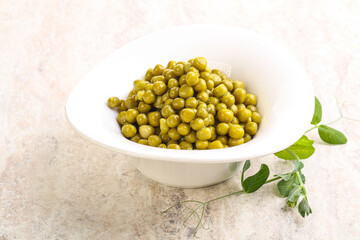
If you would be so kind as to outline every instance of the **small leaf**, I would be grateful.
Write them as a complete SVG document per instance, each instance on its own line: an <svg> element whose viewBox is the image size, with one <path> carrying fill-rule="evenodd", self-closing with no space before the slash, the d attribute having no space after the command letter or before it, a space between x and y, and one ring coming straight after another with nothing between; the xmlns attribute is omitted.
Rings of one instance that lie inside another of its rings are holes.
<svg viewBox="0 0 360 240"><path fill-rule="evenodd" d="M325 142L331 144L343 144L347 143L347 139L345 135L339 131L335 129L325 125L320 125L318 128L318 132L321 139Z"/></svg>
<svg viewBox="0 0 360 240"><path fill-rule="evenodd" d="M311 124L315 125L321 122L322 116L322 107L320 102L316 96L315 97L315 107L314 114L312 119Z"/></svg>
<svg viewBox="0 0 360 240"><path fill-rule="evenodd" d="M289 173L285 174L277 174L273 176L277 177L275 176L281 177L284 181L288 181L291 177L292 173Z"/></svg>
<svg viewBox="0 0 360 240"><path fill-rule="evenodd" d="M299 161L295 161L293 162L294 166L293 172L300 171L304 166L305 165L301 162Z"/></svg>
<svg viewBox="0 0 360 240"><path fill-rule="evenodd" d="M291 151L299 157L299 159L304 159L308 158L315 152L315 148L312 146L314 142L315 141L309 140L304 134L298 141L286 149L276 153L274 155L278 157L279 158L286 160L296 160L296 157L291 154L287 151L287 149Z"/></svg>
<svg viewBox="0 0 360 240"><path fill-rule="evenodd" d="M298 206L298 210L301 216L303 217L307 216L312 213L312 211L309 205L307 200L304 197Z"/></svg>
<svg viewBox="0 0 360 240"><path fill-rule="evenodd" d="M297 175L292 174L290 178L287 180L281 180L277 185L279 191L282 197L288 197L290 192L294 187L294 186L298 185Z"/></svg>
<svg viewBox="0 0 360 240"><path fill-rule="evenodd" d="M254 175L247 178L242 182L242 185L246 193L250 193L254 192L259 189L262 185L264 185L270 174L268 166L264 164L262 164L259 171L255 174ZM245 170L245 165L244 168Z"/></svg>
<svg viewBox="0 0 360 240"><path fill-rule="evenodd" d="M296 203L300 196L304 195L304 193L302 187L299 185L296 186L296 187L291 190L288 196L288 197L287 201L290 202Z"/></svg>
<svg viewBox="0 0 360 240"><path fill-rule="evenodd" d="M244 173L249 169L251 165L250 160L248 160L244 163L241 179L241 183L243 186L244 178Z"/></svg>

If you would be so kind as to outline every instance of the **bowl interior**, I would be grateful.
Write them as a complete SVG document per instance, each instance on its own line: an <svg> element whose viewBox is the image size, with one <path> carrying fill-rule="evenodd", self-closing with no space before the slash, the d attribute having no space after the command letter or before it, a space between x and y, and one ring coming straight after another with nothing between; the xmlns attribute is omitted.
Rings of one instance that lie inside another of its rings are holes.
<svg viewBox="0 0 360 240"><path fill-rule="evenodd" d="M310 123L314 107L314 96L311 82L303 68L288 52L272 41L252 31L227 26L209 25L192 25L166 29L143 37L123 47L105 59L84 78L74 89L70 95L66 107L66 111L69 122L82 134L98 144L130 155L144 158L182 162L223 162L238 161L261 156L276 152L287 147L299 139ZM166 66L167 62L171 60L181 61L196 57L203 56L210 61L220 62L231 65L231 79L243 81L247 91L256 95L258 99L258 109L262 116L262 122L255 138L249 142L240 146L216 150L190 151L155 148L134 143L124 138L116 121L117 113L106 106L107 99L111 96L125 97L132 87L133 80L143 78L147 69L160 63Z"/></svg>

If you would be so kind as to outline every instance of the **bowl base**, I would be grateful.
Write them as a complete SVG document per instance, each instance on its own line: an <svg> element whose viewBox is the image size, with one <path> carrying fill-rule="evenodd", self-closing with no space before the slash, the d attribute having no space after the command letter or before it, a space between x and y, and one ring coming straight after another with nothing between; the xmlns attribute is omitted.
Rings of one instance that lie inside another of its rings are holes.
<svg viewBox="0 0 360 240"><path fill-rule="evenodd" d="M140 172L149 178L155 181L168 186L186 188L197 188L210 186L227 180L237 173L243 162L213 163L184 163L153 160L131 157L134 164Z"/></svg>

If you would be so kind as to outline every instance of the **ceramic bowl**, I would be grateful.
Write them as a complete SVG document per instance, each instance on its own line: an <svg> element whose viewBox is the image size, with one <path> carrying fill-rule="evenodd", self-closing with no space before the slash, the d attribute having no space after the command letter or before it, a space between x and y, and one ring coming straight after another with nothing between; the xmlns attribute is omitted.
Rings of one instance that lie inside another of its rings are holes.
<svg viewBox="0 0 360 240"><path fill-rule="evenodd" d="M66 106L66 115L71 125L80 133L92 142L121 153L133 161L138 170L148 177L156 181L170 186L190 188L209 186L223 181L234 175L238 170L242 161L259 157L279 151L291 145L300 138L309 125L314 108L314 96L311 82L304 69L294 57L286 50L268 38L249 30L229 26L215 25L189 25L165 29L145 36L132 42L116 51L100 63L81 80L70 94ZM211 62L223 63L227 66L231 66L230 79L243 81L247 90L258 97L258 110L263 117L257 134L251 141L241 145L224 149L208 150L179 150L156 148L135 143L123 137L116 119L118 113L108 108L106 104L107 99L112 96L125 97L132 88L133 81L143 77L147 69L159 63L166 65L169 60L183 61L198 56L204 56Z"/></svg>

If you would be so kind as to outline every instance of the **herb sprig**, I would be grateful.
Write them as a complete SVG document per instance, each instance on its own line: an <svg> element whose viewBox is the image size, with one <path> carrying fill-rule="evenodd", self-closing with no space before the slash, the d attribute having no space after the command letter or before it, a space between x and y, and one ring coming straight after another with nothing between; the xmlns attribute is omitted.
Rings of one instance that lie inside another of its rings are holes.
<svg viewBox="0 0 360 240"><path fill-rule="evenodd" d="M182 205L187 209L191 211L182 224L186 226L187 221L194 215L197 219L197 224L194 230L194 236L198 238L197 233L200 227L206 230L210 229L205 226L203 222L206 206L211 203L231 196L246 193L252 193L256 191L264 185L272 182L280 180L277 185L280 195L285 198L288 206L294 208L298 205L298 211L302 217L308 216L312 211L308 199L305 183L306 178L302 172L304 165L302 160L310 157L315 153L314 141L303 135L298 141L289 147L281 151L274 154L278 158L289 161L293 161L294 168L290 173L275 174L273 178L268 179L270 173L269 168L266 164L262 164L258 172L244 179L244 175L251 165L250 160L247 160L244 164L241 179L242 189L204 202L196 200L186 200L175 204L161 212L166 213L177 206ZM314 126L305 132L305 134L317 128L320 139L327 143L334 145L347 143L347 138L343 133L333 128L328 126L344 118L350 120L359 121L354 119L344 116L342 112L344 105L340 106L336 100L340 116L335 121L325 124L320 124L322 117L322 105L316 96L315 99L315 108L313 117L311 123ZM195 204L195 207L190 207L189 204ZM301 198L300 204L298 203Z"/></svg>

